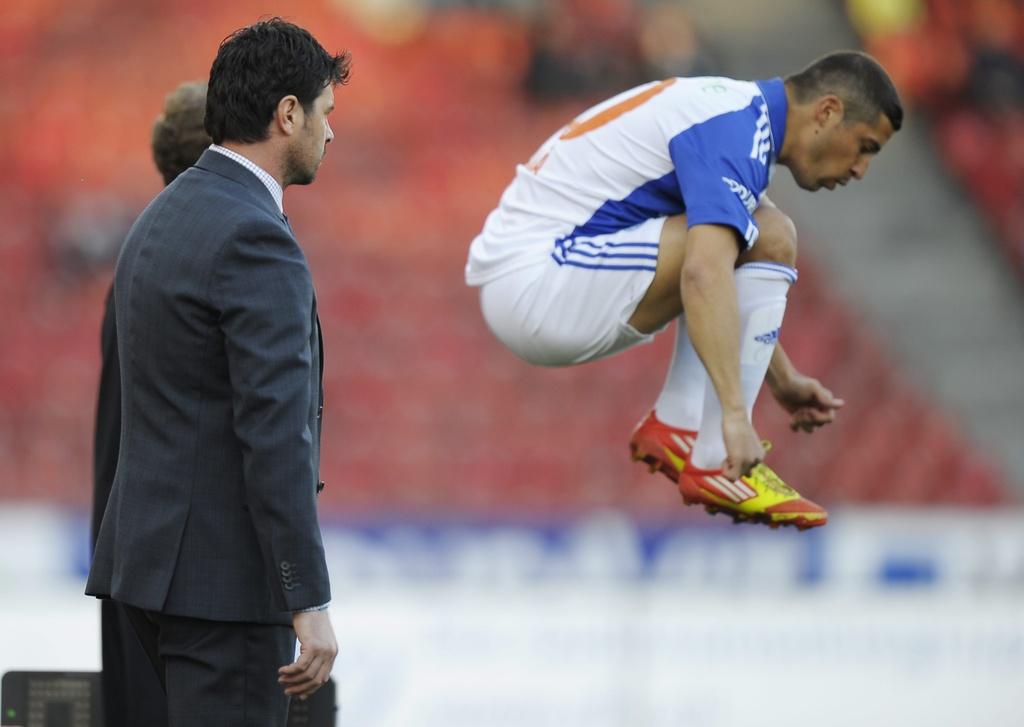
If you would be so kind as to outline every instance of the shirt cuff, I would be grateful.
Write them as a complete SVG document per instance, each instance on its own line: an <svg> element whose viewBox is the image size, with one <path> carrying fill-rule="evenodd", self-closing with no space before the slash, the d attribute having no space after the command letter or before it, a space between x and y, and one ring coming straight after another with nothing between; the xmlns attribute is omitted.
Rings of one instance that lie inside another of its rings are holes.
<svg viewBox="0 0 1024 727"><path fill-rule="evenodd" d="M293 613L303 613L323 611L327 610L330 604L330 602L320 605L297 610Z"/></svg>

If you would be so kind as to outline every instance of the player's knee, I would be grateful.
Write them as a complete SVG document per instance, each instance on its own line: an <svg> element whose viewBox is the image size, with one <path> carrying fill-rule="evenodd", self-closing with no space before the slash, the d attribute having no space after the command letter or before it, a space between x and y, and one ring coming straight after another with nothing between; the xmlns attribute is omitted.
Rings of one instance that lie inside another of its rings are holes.
<svg viewBox="0 0 1024 727"><path fill-rule="evenodd" d="M758 260L775 262L795 267L797 256L797 233L795 225L789 217L775 207L760 208L755 216L759 229L759 235L756 243L740 262L749 262Z"/></svg>

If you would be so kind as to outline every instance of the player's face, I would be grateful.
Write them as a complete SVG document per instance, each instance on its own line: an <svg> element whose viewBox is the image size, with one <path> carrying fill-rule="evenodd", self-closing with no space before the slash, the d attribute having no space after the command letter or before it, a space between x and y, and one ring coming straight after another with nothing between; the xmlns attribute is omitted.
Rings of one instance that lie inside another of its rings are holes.
<svg viewBox="0 0 1024 727"><path fill-rule="evenodd" d="M831 190L838 186L844 186L852 179L862 179L866 174L871 161L893 134L893 129L888 117L881 113L874 123L860 121L846 122L841 117L828 120L817 127L817 131L808 141L804 158L794 171L794 178L802 188L813 191L823 188Z"/></svg>
<svg viewBox="0 0 1024 727"><path fill-rule="evenodd" d="M333 139L334 135L327 118L334 108L334 96L332 86L328 85L315 100L309 113L303 112L303 119L300 131L295 137L289 151L287 167L290 184L309 184L314 180L319 166L326 152L326 145Z"/></svg>

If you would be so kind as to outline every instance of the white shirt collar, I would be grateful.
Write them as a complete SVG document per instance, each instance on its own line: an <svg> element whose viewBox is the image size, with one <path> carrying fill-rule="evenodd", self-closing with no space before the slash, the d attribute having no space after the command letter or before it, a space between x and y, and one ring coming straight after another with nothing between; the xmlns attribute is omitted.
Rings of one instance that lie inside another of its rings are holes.
<svg viewBox="0 0 1024 727"><path fill-rule="evenodd" d="M253 173L265 186L272 196L280 212L283 214L283 190L279 183L265 170L244 156L217 144L211 144L210 149L223 155L235 161Z"/></svg>

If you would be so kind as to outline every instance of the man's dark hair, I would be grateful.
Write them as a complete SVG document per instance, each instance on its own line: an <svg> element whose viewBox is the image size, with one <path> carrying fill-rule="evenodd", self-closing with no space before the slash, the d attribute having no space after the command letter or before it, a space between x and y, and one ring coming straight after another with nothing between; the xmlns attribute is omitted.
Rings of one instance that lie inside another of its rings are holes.
<svg viewBox="0 0 1024 727"><path fill-rule="evenodd" d="M192 81L183 83L167 95L163 111L153 125L151 144L154 161L166 184L170 184L178 175L194 164L202 153L212 142L204 127L207 87L206 81Z"/></svg>
<svg viewBox="0 0 1024 727"><path fill-rule="evenodd" d="M797 101L804 104L826 94L834 94L843 101L846 119L850 121L862 121L874 124L881 112L888 118L895 132L901 128L904 113L898 94L889 76L879 63L863 52L851 51L841 51L826 55L816 60L799 73L789 76L786 80L793 90Z"/></svg>
<svg viewBox="0 0 1024 727"><path fill-rule="evenodd" d="M315 100L329 84L343 84L348 80L350 69L350 54L346 52L332 56L304 29L276 17L235 31L222 42L211 68L206 106L205 128L216 144L226 140L247 143L263 141L269 136L268 127L281 98L293 94L308 114Z"/></svg>

